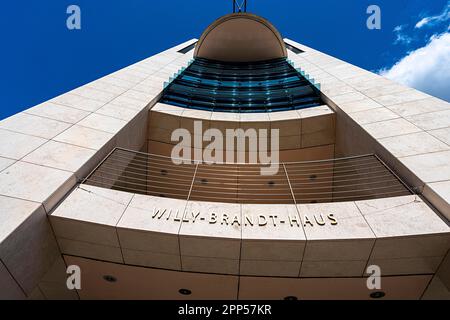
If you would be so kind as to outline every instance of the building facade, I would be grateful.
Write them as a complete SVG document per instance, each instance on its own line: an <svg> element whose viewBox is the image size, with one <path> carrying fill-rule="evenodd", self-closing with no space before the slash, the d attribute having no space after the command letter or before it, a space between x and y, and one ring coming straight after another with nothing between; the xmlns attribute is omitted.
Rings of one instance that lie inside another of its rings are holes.
<svg viewBox="0 0 450 320"><path fill-rule="evenodd" d="M249 13L235 13L216 20L200 36L1 121L0 135L0 299L450 299L450 103L399 84L281 36L271 22ZM67 283L68 276L79 269L81 289L69 290Z"/></svg>

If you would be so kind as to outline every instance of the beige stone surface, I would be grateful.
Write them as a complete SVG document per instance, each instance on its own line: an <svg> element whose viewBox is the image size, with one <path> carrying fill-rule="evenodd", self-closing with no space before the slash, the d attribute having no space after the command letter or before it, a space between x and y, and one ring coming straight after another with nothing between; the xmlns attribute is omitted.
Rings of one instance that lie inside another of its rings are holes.
<svg viewBox="0 0 450 320"><path fill-rule="evenodd" d="M73 174L69 172L27 163L18 161L0 173L0 194L7 196L43 203L48 211L54 206L56 201L59 201L62 197L75 183L75 178Z"/></svg>
<svg viewBox="0 0 450 320"><path fill-rule="evenodd" d="M89 128L77 125L74 125L69 129L54 138L53 140L91 149L98 150L106 144L113 138L113 134L102 131Z"/></svg>
<svg viewBox="0 0 450 320"><path fill-rule="evenodd" d="M5 129L16 132L46 139L50 139L54 137L70 127L72 125L67 123L24 113L19 113L1 121L0 122L0 128Z"/></svg>
<svg viewBox="0 0 450 320"><path fill-rule="evenodd" d="M432 130L445 128L450 127L450 110L444 110L446 111L432 112L423 114L415 115L406 118L409 121L418 127L424 130Z"/></svg>
<svg viewBox="0 0 450 320"><path fill-rule="evenodd" d="M95 113L106 116L119 119L122 120L128 121L134 118L139 112L139 111L135 109L123 108L117 105L111 104L107 104L101 108L96 111Z"/></svg>
<svg viewBox="0 0 450 320"><path fill-rule="evenodd" d="M430 98L430 96L424 93L414 89L409 88L403 91L384 95L372 98L377 102L385 106L389 106L398 104Z"/></svg>
<svg viewBox="0 0 450 320"><path fill-rule="evenodd" d="M353 113L371 110L383 108L384 107L380 104L370 99L365 98L360 100L341 103L338 104L338 107L347 113Z"/></svg>
<svg viewBox="0 0 450 320"><path fill-rule="evenodd" d="M371 255L371 259L376 260L383 260L407 258L438 257L442 260L443 257L449 249L450 241L448 234L438 234L436 235L426 235L411 237L399 237L379 238L377 239Z"/></svg>
<svg viewBox="0 0 450 320"><path fill-rule="evenodd" d="M450 150L450 146L449 146L425 132L419 132L415 133L380 139L379 138L379 142L390 152L396 157L403 157L415 155L420 154L425 154L442 151Z"/></svg>
<svg viewBox="0 0 450 320"><path fill-rule="evenodd" d="M61 238L57 239L61 253L71 255L89 258L105 261L109 261L117 263L123 263L123 259L121 251L119 247L106 246L93 243L72 240Z"/></svg>
<svg viewBox="0 0 450 320"><path fill-rule="evenodd" d="M125 264L132 265L148 267L165 269L174 270L181 270L181 261L179 255L166 254L162 253L158 253L147 251L142 251L126 249L122 248L122 251Z"/></svg>
<svg viewBox="0 0 450 320"><path fill-rule="evenodd" d="M383 275L405 275L428 274L434 274L437 270L442 260L442 257L414 257L412 258L381 259L370 259L367 265L374 265L379 266Z"/></svg>
<svg viewBox="0 0 450 320"><path fill-rule="evenodd" d="M63 283L57 282L59 283L49 282L42 282L39 284L39 288L46 300L79 300L76 290L69 290L66 285L65 280Z"/></svg>
<svg viewBox="0 0 450 320"><path fill-rule="evenodd" d="M237 239L241 239L241 227L242 223L241 214L241 206L238 204L233 204L213 202L196 202L192 201L187 204L185 212L185 217L190 221L183 221L180 230L180 235L191 236L202 236L216 238ZM212 214L215 214L218 222L210 223ZM233 218L237 218L238 223L234 222ZM193 223L194 218L193 215L198 215Z"/></svg>
<svg viewBox="0 0 450 320"><path fill-rule="evenodd" d="M22 159L22 161L44 166L72 172L76 172L86 164L95 154L94 150L54 141L49 141Z"/></svg>
<svg viewBox="0 0 450 320"><path fill-rule="evenodd" d="M132 98L128 96L122 95L109 102L109 104L110 104L118 106L118 107L132 109L140 111L146 108L150 103L150 101L143 101Z"/></svg>
<svg viewBox="0 0 450 320"><path fill-rule="evenodd" d="M423 194L427 199L433 203L433 204L439 211L442 214L448 219L450 219L450 180L446 181L442 181L428 184L424 187Z"/></svg>
<svg viewBox="0 0 450 320"><path fill-rule="evenodd" d="M81 120L83 121L78 122L78 125L89 128L99 130L110 133L114 134L121 130L127 123L126 121L119 119L94 113Z"/></svg>
<svg viewBox="0 0 450 320"><path fill-rule="evenodd" d="M367 261L365 260L336 260L334 261L303 261L301 266L300 277L305 278L314 278L337 277L360 277L364 272Z"/></svg>
<svg viewBox="0 0 450 320"><path fill-rule="evenodd" d="M28 109L23 112L29 114L64 122L73 124L77 123L90 114L90 112L77 109L60 105L50 102L44 102L44 103Z"/></svg>
<svg viewBox="0 0 450 320"><path fill-rule="evenodd" d="M61 256L58 257L34 290L30 298L33 300L37 299L44 300L75 300L79 299L76 290L69 290L66 283L68 274L67 273L67 268L65 263Z"/></svg>
<svg viewBox="0 0 450 320"><path fill-rule="evenodd" d="M262 205L242 204L242 211L243 222L242 231L242 236L241 259L249 260L290 261L301 261L306 242L306 238L301 223L291 225L289 217L293 220L300 221L295 205ZM258 220L260 216L264 217L261 221L264 225L260 226ZM246 220L248 219L253 222L253 226Z"/></svg>
<svg viewBox="0 0 450 320"><path fill-rule="evenodd" d="M0 172L2 171L17 161L14 160L1 157L0 158Z"/></svg>
<svg viewBox="0 0 450 320"><path fill-rule="evenodd" d="M335 119L333 114L329 113L324 115L308 117L302 117L301 126L301 147L304 148L322 145L326 145L333 144L335 140Z"/></svg>
<svg viewBox="0 0 450 320"><path fill-rule="evenodd" d="M426 183L443 181L450 180L450 151L443 151L437 152L412 156L401 158L401 162L424 182Z"/></svg>
<svg viewBox="0 0 450 320"><path fill-rule="evenodd" d="M101 102L106 103L110 101L115 98L118 94L95 89L87 86L83 86L70 91L70 93L80 96L84 98L95 100Z"/></svg>
<svg viewBox="0 0 450 320"><path fill-rule="evenodd" d="M421 100L403 103L389 106L389 109L403 117L413 116L418 114L422 114L440 111L450 109L450 104L442 100L432 97L433 98L428 98Z"/></svg>
<svg viewBox="0 0 450 320"><path fill-rule="evenodd" d="M352 92L350 93L349 93L333 96L330 95L329 97L332 101L338 105L358 101L360 101L368 98L364 95L358 92Z"/></svg>
<svg viewBox="0 0 450 320"><path fill-rule="evenodd" d="M362 126L366 131L376 139L380 139L382 138L403 135L422 131L417 127L413 125L413 124L402 118L398 118L400 119L395 119L366 124Z"/></svg>
<svg viewBox="0 0 450 320"><path fill-rule="evenodd" d="M7 268L26 294L30 294L60 254L51 228L44 210L38 209L28 215L25 220L23 213L16 212L17 218L15 229L0 243L0 259ZM24 210L24 204L22 204L21 210Z"/></svg>
<svg viewBox="0 0 450 320"><path fill-rule="evenodd" d="M49 101L49 102L57 104L82 110L90 112L94 112L105 104L105 103L95 100L86 98L69 92L59 96Z"/></svg>
<svg viewBox="0 0 450 320"><path fill-rule="evenodd" d="M374 236L369 226L355 204L352 202L337 202L335 203L305 204L297 205L302 220L304 224L304 229L307 240L323 240L372 239ZM326 217L332 213L337 222L337 225L332 225L331 220ZM321 217L326 224L322 226L318 225L317 220L322 221ZM306 223L305 215L307 216L313 225Z"/></svg>
<svg viewBox="0 0 450 320"><path fill-rule="evenodd" d="M70 194L52 214L52 216L88 222L111 226L116 226L123 214L133 195L129 193L107 189L86 185L81 185Z"/></svg>
<svg viewBox="0 0 450 320"><path fill-rule="evenodd" d="M0 300L21 300L26 298L25 294L20 287L15 281L9 272L0 260Z"/></svg>
<svg viewBox="0 0 450 320"><path fill-rule="evenodd" d="M416 195L382 199L361 201L357 201L356 204L369 224L371 228L378 238L434 234L449 233L450 227L440 218Z"/></svg>
<svg viewBox="0 0 450 320"><path fill-rule="evenodd" d="M175 221L176 213L178 211L180 217L184 211L187 201L174 199L167 199L156 197L136 194L133 198L117 226L121 228L142 230L143 231L151 231L161 233L177 234L181 223L181 221ZM156 218L163 212L163 218ZM151 217L156 213L155 219ZM166 220L168 216L170 220Z"/></svg>
<svg viewBox="0 0 450 320"><path fill-rule="evenodd" d="M240 252L241 232L242 219L241 218L241 206L238 204L231 204L207 202L189 202L186 207L185 214L186 219L182 223L179 234L181 255L201 257L209 257L233 259L239 259ZM215 216L216 222L212 222Z"/></svg>
<svg viewBox="0 0 450 320"><path fill-rule="evenodd" d="M301 263L300 261L285 261L251 260L240 260L240 275L253 276L273 276L298 277L299 272Z"/></svg>
<svg viewBox="0 0 450 320"><path fill-rule="evenodd" d="M22 223L35 213L39 215L44 213L44 209L40 203L28 201L2 196L0 196L0 221L2 222L0 225L0 244L12 233L16 230L17 226L21 225Z"/></svg>
<svg viewBox="0 0 450 320"><path fill-rule="evenodd" d="M448 202L446 203L450 203L450 181L444 181L440 182L430 183L428 186L431 188L441 196Z"/></svg>
<svg viewBox="0 0 450 320"><path fill-rule="evenodd" d="M377 108L373 109L351 113L348 115L360 125L383 121L395 119L400 117L399 116L393 112L386 108Z"/></svg>
<svg viewBox="0 0 450 320"><path fill-rule="evenodd" d="M434 276L432 280L426 290L423 296L422 295L422 300L450 300L450 291L445 285L442 281L439 276Z"/></svg>
<svg viewBox="0 0 450 320"><path fill-rule="evenodd" d="M375 236L354 203L350 202L341 202L343 203L315 204L298 205L300 216L303 222L307 241L303 261L309 261L363 260L368 258ZM332 220L327 217L330 213L337 222L337 225L331 225ZM318 222L326 223L320 226ZM311 220L311 224L306 222Z"/></svg>
<svg viewBox="0 0 450 320"><path fill-rule="evenodd" d="M432 135L441 141L445 143L450 146L450 127L448 128L428 131L428 133Z"/></svg>
<svg viewBox="0 0 450 320"><path fill-rule="evenodd" d="M186 200L166 199L156 197L140 195L135 195L124 214L117 225L117 229L120 241L123 248L159 253L163 253L175 255L179 254L178 232L180 227L181 221L175 221L176 215L182 216L186 205Z"/></svg>
<svg viewBox="0 0 450 320"><path fill-rule="evenodd" d="M235 275L239 274L239 260L225 259L221 258L203 257L199 257L181 256L182 271L206 273L225 274Z"/></svg>
<svg viewBox="0 0 450 320"><path fill-rule="evenodd" d="M34 150L49 140L41 138L23 134L7 130L0 129L0 141L9 142L7 143L0 143L0 156L4 157L18 160Z"/></svg>
<svg viewBox="0 0 450 320"><path fill-rule="evenodd" d="M86 86L90 88L115 94L119 95L123 93L132 87L133 87L134 84L126 81L125 80L121 80L110 76L106 76L106 77L96 80L87 84ZM114 79L109 81L107 79Z"/></svg>

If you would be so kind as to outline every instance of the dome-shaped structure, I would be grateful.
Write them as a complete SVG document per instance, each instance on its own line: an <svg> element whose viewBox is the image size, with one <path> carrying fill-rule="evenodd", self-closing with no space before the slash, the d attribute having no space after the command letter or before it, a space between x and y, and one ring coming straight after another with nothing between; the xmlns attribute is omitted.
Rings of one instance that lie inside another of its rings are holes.
<svg viewBox="0 0 450 320"><path fill-rule="evenodd" d="M224 16L212 23L203 33L196 47L194 55L196 57L229 62L254 62L287 57L287 51L283 40L280 34L272 24L263 18L252 14L244 13L237 13Z"/></svg>

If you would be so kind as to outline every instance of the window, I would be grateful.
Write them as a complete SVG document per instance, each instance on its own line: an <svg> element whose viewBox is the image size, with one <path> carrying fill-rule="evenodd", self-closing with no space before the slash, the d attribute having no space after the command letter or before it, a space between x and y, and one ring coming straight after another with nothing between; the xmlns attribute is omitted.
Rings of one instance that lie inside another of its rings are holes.
<svg viewBox="0 0 450 320"><path fill-rule="evenodd" d="M304 51L289 44L285 42L286 48L290 50L296 54L299 54L304 52Z"/></svg>
<svg viewBox="0 0 450 320"><path fill-rule="evenodd" d="M184 54L185 54L195 48L195 45L198 43L196 42L195 42L190 45L186 47L179 50L178 52Z"/></svg>
<svg viewBox="0 0 450 320"><path fill-rule="evenodd" d="M312 107L324 104L321 99L318 90L283 58L260 62L246 63L232 63L209 60L202 58L198 58L172 82L166 88L160 102L187 108L227 112L266 112L292 110Z"/></svg>

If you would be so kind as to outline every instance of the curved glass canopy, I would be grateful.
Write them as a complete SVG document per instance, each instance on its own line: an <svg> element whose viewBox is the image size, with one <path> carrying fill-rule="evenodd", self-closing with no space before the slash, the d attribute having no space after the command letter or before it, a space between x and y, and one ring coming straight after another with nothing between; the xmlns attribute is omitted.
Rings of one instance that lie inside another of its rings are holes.
<svg viewBox="0 0 450 320"><path fill-rule="evenodd" d="M202 58L196 58L193 63L180 74L164 91L160 102L186 108L223 112L268 112L292 110L312 107L324 104L321 99L316 88L297 71L285 58L281 58L268 61L247 63L236 63L215 61Z"/></svg>

